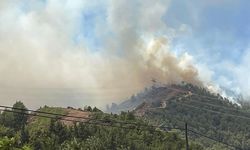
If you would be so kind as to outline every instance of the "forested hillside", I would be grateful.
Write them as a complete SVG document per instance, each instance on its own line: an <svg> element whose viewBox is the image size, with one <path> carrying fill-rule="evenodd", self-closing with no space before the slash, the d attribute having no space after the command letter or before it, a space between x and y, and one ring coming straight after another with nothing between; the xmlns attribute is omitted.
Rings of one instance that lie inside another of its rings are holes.
<svg viewBox="0 0 250 150"><path fill-rule="evenodd" d="M177 85L152 87L124 102L120 105L114 106L118 112L120 108L128 111L122 111L118 114L114 113L104 113L96 107L92 108L88 106L76 109L71 107L65 108L44 106L35 111L27 109L23 103L18 101L11 107L0 106L1 110L0 119L0 149L7 150L15 150L19 149L28 150L32 149L39 150L53 150L58 149L69 150L73 149L80 150L90 149L91 150L113 149L122 150L135 150L140 149L147 150L182 150L186 149L185 134L187 130L189 141L189 150L222 150L233 149L246 150L250 149L250 117L249 106L246 101L240 105L231 102L218 94L214 94L205 89L190 84L186 84ZM189 127L185 130L185 123Z"/></svg>
<svg viewBox="0 0 250 150"><path fill-rule="evenodd" d="M190 130L203 134L204 136L198 136L189 131L189 133L192 139L203 145L207 149L229 149L229 145L238 149L250 149L250 120L249 105L245 102L241 102L241 105L236 104L223 97L218 94L214 94L203 88L184 83L180 85L163 86L153 87L135 96L119 105L111 108L117 110L126 108L125 105L132 109L135 115L150 121L151 124L164 125L175 127L183 128L185 123L187 123ZM214 139L204 138L205 135Z"/></svg>
<svg viewBox="0 0 250 150"><path fill-rule="evenodd" d="M37 150L54 150L58 149L65 150L83 150L87 149L92 150L110 150L114 149L121 150L135 150L140 149L147 150L180 150L185 149L185 141L180 135L178 130L174 130L169 132L166 132L161 129L149 125L141 119L137 118L130 112L123 112L119 115L115 114L106 114L102 112L97 108L85 107L85 109L63 108L51 107L45 106L36 111L27 110L27 109L22 102L17 102L13 107L3 110L0 116L0 150L28 150L32 149ZM204 149L190 140L190 149L196 150ZM74 116L70 113L74 111Z"/></svg>

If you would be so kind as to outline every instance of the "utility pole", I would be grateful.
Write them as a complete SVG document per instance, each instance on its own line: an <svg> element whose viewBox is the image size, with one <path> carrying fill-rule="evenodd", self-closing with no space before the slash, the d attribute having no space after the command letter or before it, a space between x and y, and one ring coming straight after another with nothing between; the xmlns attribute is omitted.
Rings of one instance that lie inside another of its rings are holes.
<svg viewBox="0 0 250 150"><path fill-rule="evenodd" d="M189 150L188 137L188 130L187 123L185 123L185 131L186 145L186 150Z"/></svg>

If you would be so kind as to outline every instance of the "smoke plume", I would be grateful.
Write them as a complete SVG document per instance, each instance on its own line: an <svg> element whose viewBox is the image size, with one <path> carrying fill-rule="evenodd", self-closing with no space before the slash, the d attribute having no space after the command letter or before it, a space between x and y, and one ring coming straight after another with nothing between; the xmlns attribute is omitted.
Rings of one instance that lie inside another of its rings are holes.
<svg viewBox="0 0 250 150"><path fill-rule="evenodd" d="M80 107L86 104L90 104L100 106L115 100L121 100L135 93L152 84L151 82L152 78L164 83L178 83L182 81L186 81L198 85L202 84L197 70L190 55L186 53L180 56L172 52L170 48L171 40L171 36L179 32L166 26L162 19L168 8L168 1L156 0L157 1L146 0L140 1L112 0L107 2L106 14L93 17L95 23L92 30L96 40L101 41L98 45L98 50L93 49L88 45L84 36L78 36L81 31L88 27L82 26L82 14L89 9L99 7L98 2L92 2L78 0L74 1L49 0L45 2L35 1L31 1L25 9L20 1L4 0L0 2L0 73L0 102L4 104L10 104L17 100L21 100L29 106L33 108L43 104L68 106L67 105ZM81 40L76 41L76 37Z"/></svg>

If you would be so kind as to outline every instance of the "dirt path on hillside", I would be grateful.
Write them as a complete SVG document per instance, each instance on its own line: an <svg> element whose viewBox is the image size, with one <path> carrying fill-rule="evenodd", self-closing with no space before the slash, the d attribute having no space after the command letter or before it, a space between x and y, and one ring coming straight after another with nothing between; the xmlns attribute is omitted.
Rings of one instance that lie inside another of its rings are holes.
<svg viewBox="0 0 250 150"><path fill-rule="evenodd" d="M63 117L61 118L66 120L62 120L62 124L63 122L65 125L70 126L74 124L74 122L73 121L82 121L84 122L89 120L90 118L91 112L77 110L75 109L67 109L65 110L69 113L67 113L67 117ZM69 117L72 116L78 117L80 118ZM65 121L67 120L72 120L72 121Z"/></svg>

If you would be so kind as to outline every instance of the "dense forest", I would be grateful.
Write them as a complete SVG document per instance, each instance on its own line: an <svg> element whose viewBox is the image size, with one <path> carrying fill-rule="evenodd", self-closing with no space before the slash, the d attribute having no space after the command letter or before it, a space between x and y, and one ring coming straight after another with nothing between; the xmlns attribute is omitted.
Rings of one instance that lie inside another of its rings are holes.
<svg viewBox="0 0 250 150"><path fill-rule="evenodd" d="M85 109L78 109L79 112L88 112L90 115L90 120L81 121L76 121L71 124L67 124L62 121L63 118L59 116L53 117L52 113L57 114L67 115L67 110L73 109L75 108L67 108L69 109L44 106L37 111L42 112L48 112L52 114L46 114L46 117L42 117L37 113L29 112L23 103L19 101L14 104L12 109L6 109L2 111L0 118L0 150L28 150L32 149L37 150L53 150L57 149L62 150L83 150L87 149L92 150L110 150L114 149L121 150L135 150L140 149L147 150L178 150L185 149L185 140L181 136L177 130L166 132L148 125L148 123L139 118L135 117L132 112L123 112L119 115L115 114L108 114L101 112L98 108L85 107ZM203 149L201 146L190 141L190 150L198 150Z"/></svg>
<svg viewBox="0 0 250 150"><path fill-rule="evenodd" d="M139 101L143 99L144 102L134 110L135 114L149 121L153 124L167 125L171 127L183 127L186 122L190 130L197 132L216 140L213 140L190 133L192 140L197 142L204 146L207 149L241 149L246 150L250 149L250 111L248 103L239 101L239 104L221 96L210 92L206 89L190 84L183 84L181 85L173 85L171 87L154 87L143 94L144 96L141 95L133 97L133 101ZM172 95L171 97L167 97L164 93L169 93L166 95ZM173 92L169 92L172 87ZM226 146L230 145L234 147Z"/></svg>

